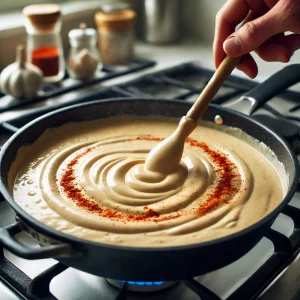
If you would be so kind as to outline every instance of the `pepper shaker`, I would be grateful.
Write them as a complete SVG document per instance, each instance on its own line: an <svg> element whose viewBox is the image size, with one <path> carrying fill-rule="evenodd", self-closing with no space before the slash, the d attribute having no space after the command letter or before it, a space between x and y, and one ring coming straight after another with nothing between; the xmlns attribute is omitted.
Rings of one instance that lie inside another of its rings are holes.
<svg viewBox="0 0 300 300"><path fill-rule="evenodd" d="M23 13L26 17L25 25L27 33L27 61L35 65L41 69L43 73L43 78L45 82L56 82L60 80L64 77L65 66L64 63L62 43L60 32L62 23L60 18L61 14L59 5L54 4L39 4L35 5L31 5L27 6L23 9Z"/></svg>
<svg viewBox="0 0 300 300"><path fill-rule="evenodd" d="M86 24L80 24L80 28L71 30L68 35L69 37L69 42L71 47L67 63L67 67L70 77L81 80L86 80L94 77L97 71L101 67L99 51L96 47L97 37L97 33L95 29L91 28L86 28Z"/></svg>

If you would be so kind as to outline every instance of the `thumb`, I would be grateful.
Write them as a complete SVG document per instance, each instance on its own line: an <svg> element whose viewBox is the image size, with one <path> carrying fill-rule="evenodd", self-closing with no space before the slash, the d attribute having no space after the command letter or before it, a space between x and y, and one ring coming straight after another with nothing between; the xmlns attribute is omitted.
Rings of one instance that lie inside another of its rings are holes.
<svg viewBox="0 0 300 300"><path fill-rule="evenodd" d="M276 17L271 11L266 14L254 20L247 23L227 38L223 44L224 51L230 56L234 57L241 56L252 51L256 49L267 40L274 35L280 32L282 32L280 24L276 21Z"/></svg>

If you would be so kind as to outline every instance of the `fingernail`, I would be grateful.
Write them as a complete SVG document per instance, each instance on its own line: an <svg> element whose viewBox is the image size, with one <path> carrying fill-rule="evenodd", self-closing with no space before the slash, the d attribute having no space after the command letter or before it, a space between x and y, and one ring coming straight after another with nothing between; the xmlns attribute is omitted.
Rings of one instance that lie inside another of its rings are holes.
<svg viewBox="0 0 300 300"><path fill-rule="evenodd" d="M242 48L242 46L240 42L235 36L231 37L226 40L225 41L223 46L225 51L228 55L230 55L234 56L239 54Z"/></svg>

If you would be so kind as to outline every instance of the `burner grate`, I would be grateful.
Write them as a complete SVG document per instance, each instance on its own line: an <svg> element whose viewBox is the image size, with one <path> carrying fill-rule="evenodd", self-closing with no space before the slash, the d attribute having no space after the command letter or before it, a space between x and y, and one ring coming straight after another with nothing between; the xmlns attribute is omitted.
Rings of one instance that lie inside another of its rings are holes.
<svg viewBox="0 0 300 300"><path fill-rule="evenodd" d="M145 75L127 83L105 88L97 86L83 89L73 93L67 93L60 98L52 97L44 101L32 104L24 103L22 107L9 110L0 114L0 124L8 130L21 127L33 119L46 113L69 105L97 100L119 97L157 97L167 99L175 99L192 103L198 98L199 94L203 89L213 74L212 70L205 69L195 62L189 62L172 68ZM254 118L272 128L293 144L291 140L296 138L297 142L296 149L300 151L300 144L299 135L300 129L299 125L300 121L300 117L290 112L291 109L283 113L269 104L265 104L262 109L254 114ZM256 85L256 82L244 79L234 76L230 76L219 91L213 101L213 103L221 105L229 100L238 98ZM288 91L281 94L281 97L286 100L292 100L299 99L299 93ZM281 126L283 121L286 126ZM291 138L291 130L293 133Z"/></svg>
<svg viewBox="0 0 300 300"><path fill-rule="evenodd" d="M155 62L151 60L139 59L135 59L125 64L121 65L106 65L99 70L95 78L91 79L87 81L81 81L70 79L67 73L65 77L60 83L51 84L47 83L42 86L42 90L36 98L27 100L28 99L23 99L19 100L9 95L5 95L0 92L0 112L2 112L33 103L39 102L43 100L58 96L64 94L80 89L84 87L89 87L107 80L111 79L142 70L146 68L154 66Z"/></svg>
<svg viewBox="0 0 300 300"><path fill-rule="evenodd" d="M161 98L170 99L188 100L191 95L196 96L195 100L207 84L209 79L214 75L212 70L205 69L195 62L190 62L165 70L146 75L128 83L119 85L120 88L129 92L133 96L153 96ZM225 82L222 88L217 94L213 102L217 104L220 104L235 96L237 96L247 91L256 85L254 82L245 80L235 76L230 76L230 79Z"/></svg>

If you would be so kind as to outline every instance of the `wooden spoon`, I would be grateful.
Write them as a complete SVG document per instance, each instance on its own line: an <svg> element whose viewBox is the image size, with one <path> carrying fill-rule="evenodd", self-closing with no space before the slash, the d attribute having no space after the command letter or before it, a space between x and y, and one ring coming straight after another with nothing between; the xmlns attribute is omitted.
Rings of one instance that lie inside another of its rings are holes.
<svg viewBox="0 0 300 300"><path fill-rule="evenodd" d="M241 58L242 57L231 58L233 57L226 56L196 101L188 112L185 117L182 118L176 130L168 137L154 147L147 156L145 164L145 170L155 172L163 173L167 174L171 173L177 169L182 157L185 140L196 127L208 107L208 106L223 84L224 82L229 76L237 65ZM241 27L252 18L252 13L250 12L242 24Z"/></svg>

